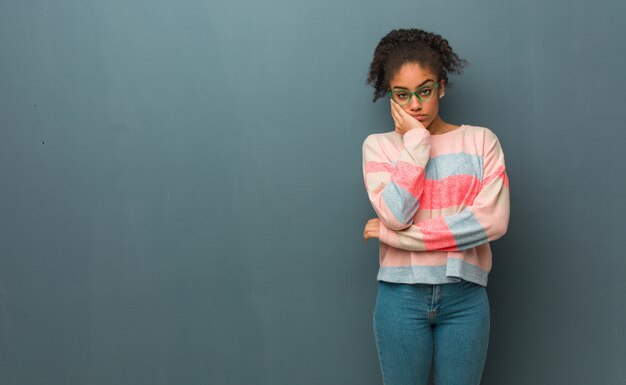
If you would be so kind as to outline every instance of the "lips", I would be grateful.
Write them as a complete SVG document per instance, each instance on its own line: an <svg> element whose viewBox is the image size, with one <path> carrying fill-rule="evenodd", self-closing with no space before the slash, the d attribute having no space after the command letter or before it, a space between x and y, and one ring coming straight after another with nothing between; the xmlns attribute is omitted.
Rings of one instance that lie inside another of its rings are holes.
<svg viewBox="0 0 626 385"><path fill-rule="evenodd" d="M427 117L427 115L412 115L414 118L420 121L425 120Z"/></svg>

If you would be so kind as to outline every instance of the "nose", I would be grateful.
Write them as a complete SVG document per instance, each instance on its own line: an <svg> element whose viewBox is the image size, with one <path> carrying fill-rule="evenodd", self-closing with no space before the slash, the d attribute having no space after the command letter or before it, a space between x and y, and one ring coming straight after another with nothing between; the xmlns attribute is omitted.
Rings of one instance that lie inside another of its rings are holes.
<svg viewBox="0 0 626 385"><path fill-rule="evenodd" d="M409 105L410 109L415 111L423 109L422 108L422 102L414 95L413 95L410 101Z"/></svg>

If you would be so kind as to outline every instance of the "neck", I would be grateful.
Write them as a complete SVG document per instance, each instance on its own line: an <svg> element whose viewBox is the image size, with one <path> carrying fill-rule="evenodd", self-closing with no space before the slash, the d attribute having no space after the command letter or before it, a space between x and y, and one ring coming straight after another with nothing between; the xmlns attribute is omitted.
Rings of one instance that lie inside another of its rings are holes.
<svg viewBox="0 0 626 385"><path fill-rule="evenodd" d="M435 135L445 131L445 129L447 125L447 123L442 120L438 114L436 117L427 128L430 133L431 134L435 134Z"/></svg>

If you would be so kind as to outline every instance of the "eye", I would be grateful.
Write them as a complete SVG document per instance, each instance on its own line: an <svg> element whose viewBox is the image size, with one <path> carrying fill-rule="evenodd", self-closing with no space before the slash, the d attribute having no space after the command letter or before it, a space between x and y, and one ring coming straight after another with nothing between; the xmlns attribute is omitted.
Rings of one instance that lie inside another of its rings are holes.
<svg viewBox="0 0 626 385"><path fill-rule="evenodd" d="M409 96L410 95L406 92L398 92L397 94L396 92L396 97L403 100L408 98Z"/></svg>
<svg viewBox="0 0 626 385"><path fill-rule="evenodd" d="M420 90L420 95L425 96L430 96L433 91L433 88L431 87L427 87Z"/></svg>

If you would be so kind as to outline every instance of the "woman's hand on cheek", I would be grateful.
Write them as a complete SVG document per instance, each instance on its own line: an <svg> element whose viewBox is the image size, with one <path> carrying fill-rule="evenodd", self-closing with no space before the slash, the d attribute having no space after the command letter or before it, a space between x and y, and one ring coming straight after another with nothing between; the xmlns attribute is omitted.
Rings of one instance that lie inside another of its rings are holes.
<svg viewBox="0 0 626 385"><path fill-rule="evenodd" d="M395 131L402 135L403 135L411 129L420 128L426 129L426 127L418 120L409 114L400 106L392 100L390 98L391 110L391 114L395 124Z"/></svg>

